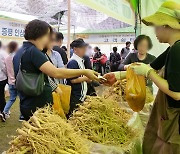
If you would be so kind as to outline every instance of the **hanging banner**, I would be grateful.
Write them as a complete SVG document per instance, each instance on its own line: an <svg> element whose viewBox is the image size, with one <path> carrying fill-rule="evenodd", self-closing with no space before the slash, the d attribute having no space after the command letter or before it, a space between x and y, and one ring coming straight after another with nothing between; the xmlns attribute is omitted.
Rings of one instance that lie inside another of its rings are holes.
<svg viewBox="0 0 180 154"><path fill-rule="evenodd" d="M22 38L23 40L24 36L24 32L25 24L23 23L18 22L4 19L0 19L0 38Z"/></svg>
<svg viewBox="0 0 180 154"><path fill-rule="evenodd" d="M135 34L133 33L124 33L120 34L78 34L77 33L76 38L83 38L85 42L94 44L99 43L121 43L123 44L127 42L127 41L134 42L135 38Z"/></svg>
<svg viewBox="0 0 180 154"><path fill-rule="evenodd" d="M103 13L113 18L126 23L131 25L135 25L135 15L131 8L129 3L125 0L75 0L95 10Z"/></svg>

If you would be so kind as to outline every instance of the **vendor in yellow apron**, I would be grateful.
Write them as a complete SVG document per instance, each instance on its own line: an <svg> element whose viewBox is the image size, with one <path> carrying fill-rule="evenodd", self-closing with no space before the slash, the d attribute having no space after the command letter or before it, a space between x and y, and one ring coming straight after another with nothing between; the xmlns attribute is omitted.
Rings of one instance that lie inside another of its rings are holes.
<svg viewBox="0 0 180 154"><path fill-rule="evenodd" d="M180 154L180 2L176 3L172 1L168 1L163 3L159 10L155 14L150 16L143 19L143 23L147 25L151 25L155 27L156 35L160 43L167 43L171 46L163 53L149 66L145 64L140 63L135 66L130 66L136 74L143 75L152 80L156 84L159 89L159 91L156 97L153 109L148 123L145 131L143 143L143 154ZM161 70L163 75L158 75L155 70Z"/></svg>

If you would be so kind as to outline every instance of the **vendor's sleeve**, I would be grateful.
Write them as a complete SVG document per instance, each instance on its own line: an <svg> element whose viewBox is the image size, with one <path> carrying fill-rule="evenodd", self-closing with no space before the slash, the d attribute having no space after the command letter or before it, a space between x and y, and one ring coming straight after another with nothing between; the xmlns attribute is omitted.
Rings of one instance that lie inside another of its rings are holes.
<svg viewBox="0 0 180 154"><path fill-rule="evenodd" d="M177 43L177 45L174 45L171 49L170 53L169 58L167 69L168 70L167 79L169 85L169 89L172 91L176 92L180 92L180 43Z"/></svg>
<svg viewBox="0 0 180 154"><path fill-rule="evenodd" d="M150 65L153 69L158 70L160 70L165 64L166 59L168 51L169 51L169 48L165 51L153 61Z"/></svg>
<svg viewBox="0 0 180 154"><path fill-rule="evenodd" d="M34 47L33 49L32 47L31 54L31 58L33 65L39 69L44 63L48 61L48 60L44 53L39 50L38 49Z"/></svg>

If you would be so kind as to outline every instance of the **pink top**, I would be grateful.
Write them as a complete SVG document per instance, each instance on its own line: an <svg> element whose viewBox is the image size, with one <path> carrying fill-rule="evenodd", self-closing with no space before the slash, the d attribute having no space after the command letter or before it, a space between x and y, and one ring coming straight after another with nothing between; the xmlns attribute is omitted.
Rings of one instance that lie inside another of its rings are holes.
<svg viewBox="0 0 180 154"><path fill-rule="evenodd" d="M14 74L13 61L14 53L10 54L9 54L7 58L6 57L5 61L7 72L8 80L8 84L15 85L15 78Z"/></svg>

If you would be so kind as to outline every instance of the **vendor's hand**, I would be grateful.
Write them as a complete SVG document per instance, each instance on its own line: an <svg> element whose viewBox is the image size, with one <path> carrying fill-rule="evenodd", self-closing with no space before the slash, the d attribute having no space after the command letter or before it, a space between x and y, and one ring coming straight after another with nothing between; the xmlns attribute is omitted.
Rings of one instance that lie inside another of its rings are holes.
<svg viewBox="0 0 180 154"><path fill-rule="evenodd" d="M96 81L98 81L99 83L98 73L94 71L89 69L85 69L85 71L84 75L91 80Z"/></svg>
<svg viewBox="0 0 180 154"><path fill-rule="evenodd" d="M153 70L149 65L142 63L136 63L132 65L130 65L130 68L138 75L142 75L146 77L148 77L149 71Z"/></svg>
<svg viewBox="0 0 180 154"><path fill-rule="evenodd" d="M61 96L62 95L62 91L58 86L55 90L55 92L59 94Z"/></svg>
<svg viewBox="0 0 180 154"><path fill-rule="evenodd" d="M108 73L103 76L103 78L104 78L107 80L102 83L107 86L112 86L117 80L115 76L114 72L110 72L112 73Z"/></svg>

